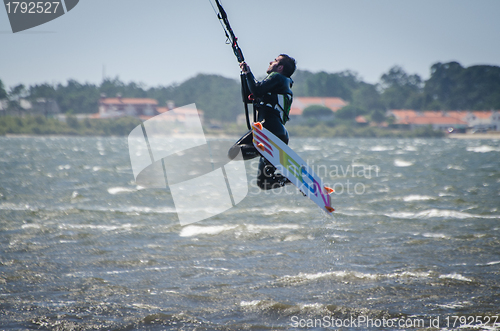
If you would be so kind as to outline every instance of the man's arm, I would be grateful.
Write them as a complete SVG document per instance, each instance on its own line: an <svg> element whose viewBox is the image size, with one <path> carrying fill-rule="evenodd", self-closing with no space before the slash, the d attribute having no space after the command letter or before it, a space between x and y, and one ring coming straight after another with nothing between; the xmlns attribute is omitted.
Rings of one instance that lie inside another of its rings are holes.
<svg viewBox="0 0 500 331"><path fill-rule="evenodd" d="M245 74L250 92L257 98L261 97L274 90L282 84L283 84L280 74L274 72L268 75L265 79L261 81L257 81L254 76L246 62L241 62L240 65L243 74Z"/></svg>
<svg viewBox="0 0 500 331"><path fill-rule="evenodd" d="M281 83L279 77L279 73L272 73L265 78L264 80L260 81L256 81L255 77L251 71L247 72L249 73L245 73L248 84L249 89L252 94L256 97L261 97L274 90Z"/></svg>

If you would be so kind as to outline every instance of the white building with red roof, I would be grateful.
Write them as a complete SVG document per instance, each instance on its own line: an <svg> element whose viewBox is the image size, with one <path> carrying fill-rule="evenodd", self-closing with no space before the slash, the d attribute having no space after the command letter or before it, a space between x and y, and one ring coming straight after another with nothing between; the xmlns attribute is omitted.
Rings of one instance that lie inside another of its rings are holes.
<svg viewBox="0 0 500 331"><path fill-rule="evenodd" d="M119 96L114 98L101 98L99 102L99 111L98 118L112 118L126 116L138 117L142 119L146 119L159 114L157 110L158 103L156 100L148 98L123 98Z"/></svg>
<svg viewBox="0 0 500 331"><path fill-rule="evenodd" d="M202 110L198 110L194 104L189 105L181 107L175 107L174 102L168 101L166 107L158 107L157 109L160 114L162 114L161 119L174 124L178 123L182 123L186 125L186 127L195 127L199 126L199 122L204 123L204 113Z"/></svg>
<svg viewBox="0 0 500 331"><path fill-rule="evenodd" d="M426 111L404 110L390 110L387 115L395 118L394 124L404 126L408 126L412 129L421 126L426 126L431 125L434 130L447 130L451 128L457 129L478 128L499 131L500 129L500 112L496 111Z"/></svg>

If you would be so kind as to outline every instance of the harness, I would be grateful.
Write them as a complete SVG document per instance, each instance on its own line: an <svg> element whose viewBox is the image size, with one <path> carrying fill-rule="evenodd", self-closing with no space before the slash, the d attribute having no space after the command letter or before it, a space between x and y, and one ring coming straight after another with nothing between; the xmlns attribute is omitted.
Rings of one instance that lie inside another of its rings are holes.
<svg viewBox="0 0 500 331"><path fill-rule="evenodd" d="M289 116L290 111L293 98L292 95L288 94L277 94L277 101L274 105L271 103L266 103L262 101L258 105L263 106L273 109L277 111L281 121L283 125L284 124L290 119ZM272 99L272 93L268 93L268 97L269 95Z"/></svg>

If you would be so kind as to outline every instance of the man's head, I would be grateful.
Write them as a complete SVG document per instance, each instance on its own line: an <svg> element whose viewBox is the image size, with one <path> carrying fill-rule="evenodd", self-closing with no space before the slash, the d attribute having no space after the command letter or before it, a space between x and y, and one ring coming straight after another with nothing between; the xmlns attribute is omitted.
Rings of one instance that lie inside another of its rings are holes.
<svg viewBox="0 0 500 331"><path fill-rule="evenodd" d="M273 72L277 72L286 76L289 77L293 74L296 68L296 60L291 57L285 54L281 54L273 61L271 61L269 66L267 70L268 75L269 74Z"/></svg>

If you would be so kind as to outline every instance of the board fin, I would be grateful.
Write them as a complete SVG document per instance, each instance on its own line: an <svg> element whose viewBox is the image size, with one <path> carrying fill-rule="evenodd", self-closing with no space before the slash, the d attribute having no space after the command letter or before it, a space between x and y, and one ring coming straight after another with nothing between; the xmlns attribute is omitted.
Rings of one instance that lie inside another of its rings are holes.
<svg viewBox="0 0 500 331"><path fill-rule="evenodd" d="M325 186L324 187L325 191L326 189L327 194L331 194L336 191L332 188Z"/></svg>
<svg viewBox="0 0 500 331"><path fill-rule="evenodd" d="M256 122L255 121L254 126L260 130L264 129L263 128L262 124L260 122Z"/></svg>

